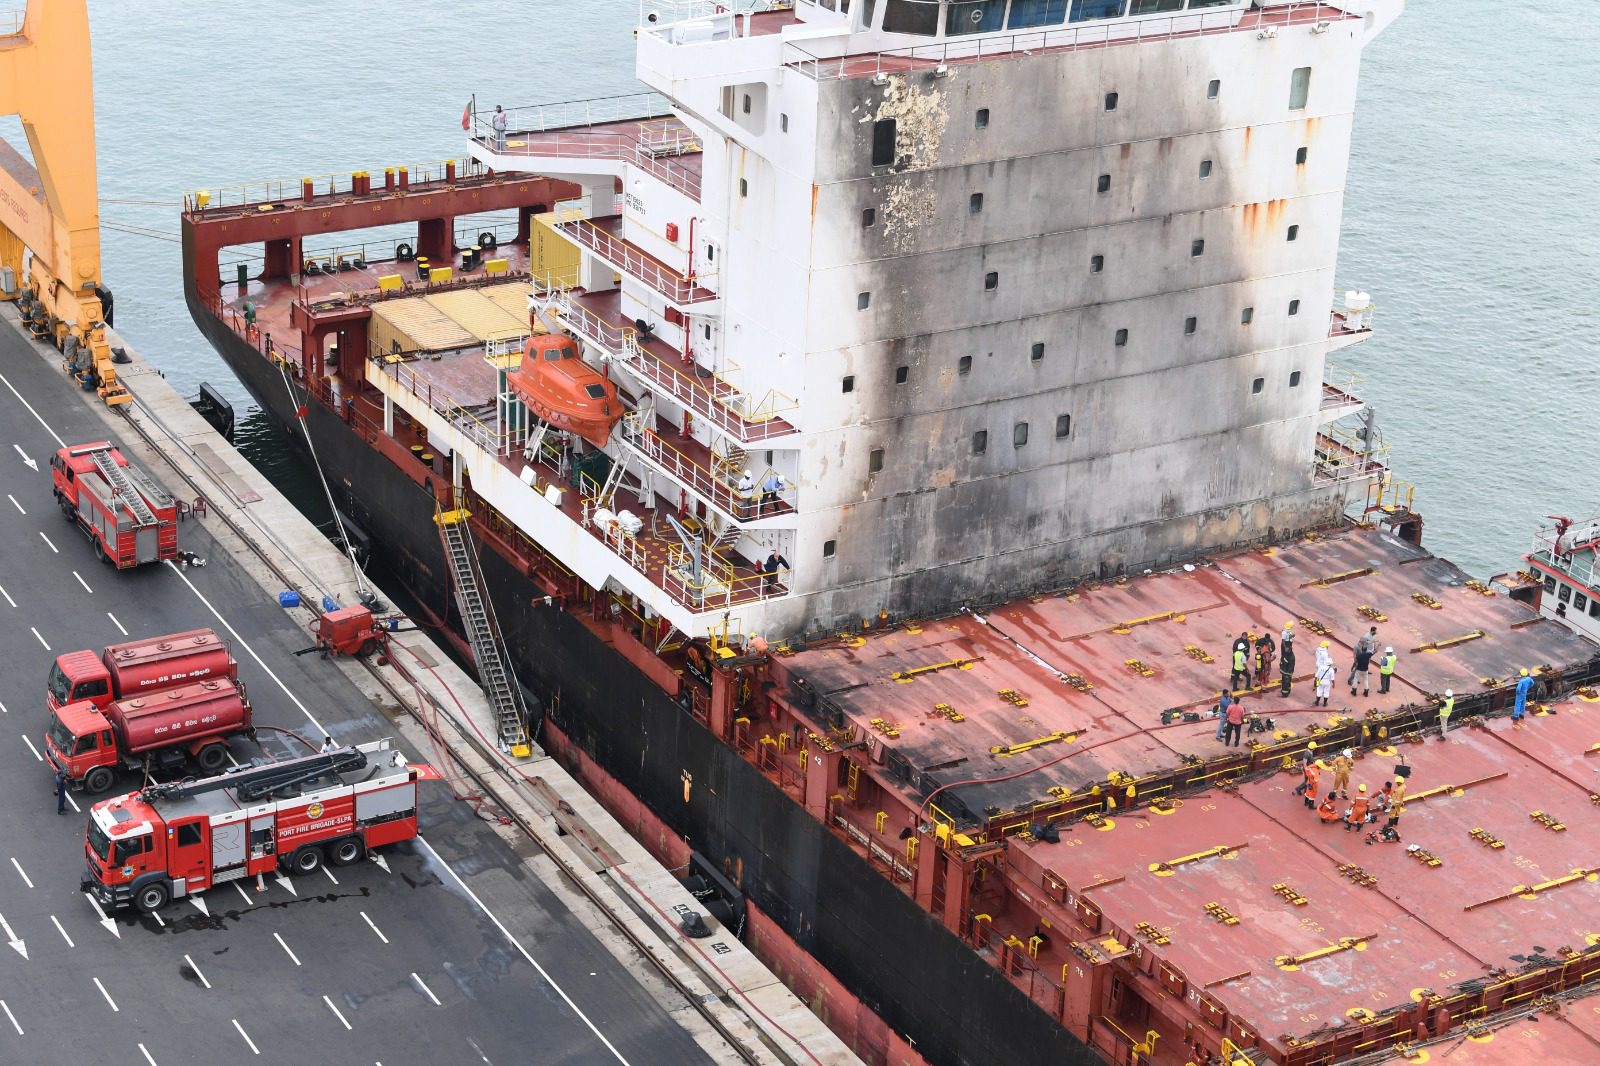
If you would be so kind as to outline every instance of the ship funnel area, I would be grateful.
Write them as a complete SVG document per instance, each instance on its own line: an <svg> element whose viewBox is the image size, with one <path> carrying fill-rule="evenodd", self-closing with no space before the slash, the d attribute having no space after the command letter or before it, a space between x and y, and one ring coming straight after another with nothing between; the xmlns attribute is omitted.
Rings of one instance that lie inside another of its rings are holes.
<svg viewBox="0 0 1600 1066"><path fill-rule="evenodd" d="M132 397L118 382L104 328L109 324L110 293L102 287L90 40L85 0L33 0L22 16L8 26L0 19L0 108L0 112L20 117L34 162L0 140L0 299L16 300L33 337L53 343L67 358L66 367L85 388L94 387L109 406L128 404ZM24 253L30 256L24 283Z"/></svg>

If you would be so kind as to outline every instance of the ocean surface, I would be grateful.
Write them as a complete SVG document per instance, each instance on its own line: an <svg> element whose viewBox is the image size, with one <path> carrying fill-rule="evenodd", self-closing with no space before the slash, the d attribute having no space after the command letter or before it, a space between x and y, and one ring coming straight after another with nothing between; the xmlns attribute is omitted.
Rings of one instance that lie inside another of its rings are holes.
<svg viewBox="0 0 1600 1066"><path fill-rule="evenodd" d="M1600 513L1600 475L1586 452L1600 434L1600 241L1600 27L1587 4L1414 0L1404 17L1367 50L1360 93L1339 266L1340 284L1374 294L1377 336L1334 357L1363 377L1356 393L1374 405L1396 478L1415 483L1428 546L1481 576L1513 567L1542 515ZM264 179L291 179L464 156L460 116L474 93L480 109L632 93L634 0L564 0L349 3L198 4L184 0L91 0L105 279L114 292L117 328L191 396L205 380L230 397L241 416L240 446L300 500L315 507L322 494L261 417L248 418L249 398L194 328L183 302L176 214L185 191ZM0 132L18 144L15 121Z"/></svg>

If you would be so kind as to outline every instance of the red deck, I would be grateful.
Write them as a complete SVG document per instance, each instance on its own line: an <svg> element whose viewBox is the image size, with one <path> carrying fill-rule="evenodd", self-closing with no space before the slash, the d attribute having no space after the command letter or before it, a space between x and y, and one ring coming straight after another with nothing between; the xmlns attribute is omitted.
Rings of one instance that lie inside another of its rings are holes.
<svg viewBox="0 0 1600 1066"><path fill-rule="evenodd" d="M671 187L698 201L701 189L702 153L690 130L673 116L658 116L545 129L508 129L504 149L498 154L523 157L627 162L653 174ZM488 147L495 145L480 116L478 141ZM526 109L511 109L508 125L515 127Z"/></svg>

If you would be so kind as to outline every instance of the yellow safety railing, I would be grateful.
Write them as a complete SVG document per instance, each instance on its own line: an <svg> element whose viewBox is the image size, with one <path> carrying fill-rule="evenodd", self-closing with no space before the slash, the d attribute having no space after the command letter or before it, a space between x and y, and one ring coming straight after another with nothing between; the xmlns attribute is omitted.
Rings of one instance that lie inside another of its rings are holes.
<svg viewBox="0 0 1600 1066"><path fill-rule="evenodd" d="M353 192L354 172L287 179L274 179L225 185L210 189L188 191L184 197L184 210L214 210L303 199L304 183L310 181L315 196L349 194ZM485 168L475 159L468 157L463 159L437 160L395 167L396 172L405 170L408 187L446 181L447 167L454 165L457 179L482 173ZM375 188L382 191L381 172Z"/></svg>

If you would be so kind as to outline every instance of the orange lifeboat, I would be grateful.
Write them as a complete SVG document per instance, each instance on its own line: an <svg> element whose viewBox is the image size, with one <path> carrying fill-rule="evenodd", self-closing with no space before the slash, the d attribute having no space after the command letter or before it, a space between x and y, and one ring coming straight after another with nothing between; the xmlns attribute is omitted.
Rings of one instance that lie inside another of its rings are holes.
<svg viewBox="0 0 1600 1066"><path fill-rule="evenodd" d="M510 387L538 418L559 429L575 433L598 447L604 446L612 429L624 412L614 383L581 360L576 341L559 333L532 336L526 345L522 364L507 377Z"/></svg>

